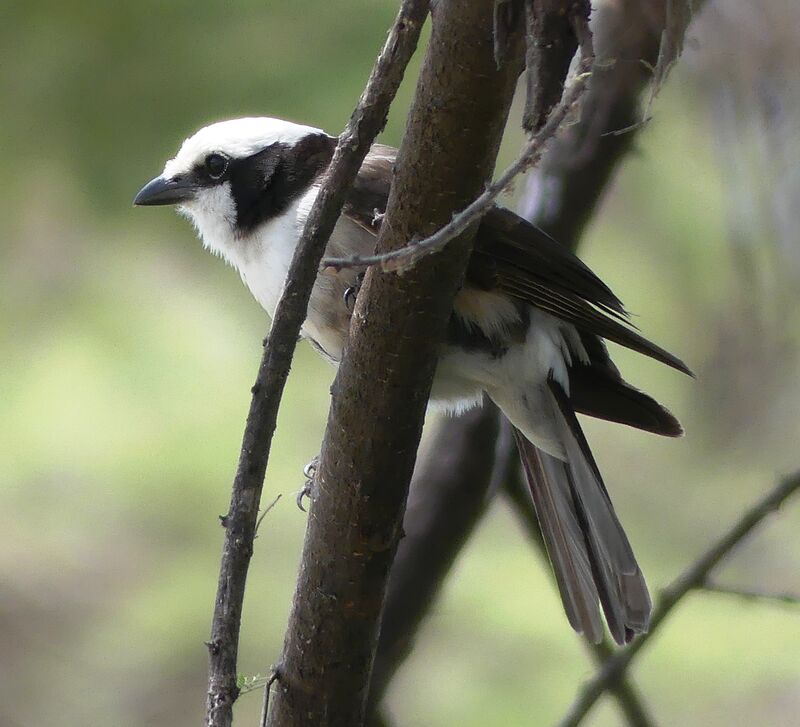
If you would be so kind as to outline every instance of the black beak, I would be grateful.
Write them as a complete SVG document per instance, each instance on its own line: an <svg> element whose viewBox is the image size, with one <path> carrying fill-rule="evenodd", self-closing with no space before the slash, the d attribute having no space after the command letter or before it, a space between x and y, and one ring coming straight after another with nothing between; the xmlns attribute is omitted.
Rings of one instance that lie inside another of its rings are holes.
<svg viewBox="0 0 800 727"><path fill-rule="evenodd" d="M173 204L187 201L193 198L196 192L196 186L188 179L179 177L171 179L160 176L147 183L139 192L132 203L136 206L149 206Z"/></svg>

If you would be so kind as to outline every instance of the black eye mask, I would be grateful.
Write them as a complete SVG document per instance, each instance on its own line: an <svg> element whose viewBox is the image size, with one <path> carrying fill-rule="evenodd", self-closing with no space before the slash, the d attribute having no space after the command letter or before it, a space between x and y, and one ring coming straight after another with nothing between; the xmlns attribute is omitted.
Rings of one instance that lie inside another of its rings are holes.
<svg viewBox="0 0 800 727"><path fill-rule="evenodd" d="M295 144L275 143L244 159L231 160L221 179L230 181L237 217L236 222L239 234L246 234L262 223L281 213L299 196L307 190L313 181L329 165L337 140L324 134L312 134L302 139Z"/></svg>

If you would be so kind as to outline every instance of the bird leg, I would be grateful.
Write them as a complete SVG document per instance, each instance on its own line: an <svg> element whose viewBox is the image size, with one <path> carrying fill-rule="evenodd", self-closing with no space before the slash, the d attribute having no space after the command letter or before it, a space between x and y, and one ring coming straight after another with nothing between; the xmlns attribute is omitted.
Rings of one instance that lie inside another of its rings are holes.
<svg viewBox="0 0 800 727"><path fill-rule="evenodd" d="M298 493L296 501L298 507L301 511L306 512L302 499L307 498L311 499L312 491L319 461L319 455L317 455L303 467L303 474L306 479L305 483Z"/></svg>

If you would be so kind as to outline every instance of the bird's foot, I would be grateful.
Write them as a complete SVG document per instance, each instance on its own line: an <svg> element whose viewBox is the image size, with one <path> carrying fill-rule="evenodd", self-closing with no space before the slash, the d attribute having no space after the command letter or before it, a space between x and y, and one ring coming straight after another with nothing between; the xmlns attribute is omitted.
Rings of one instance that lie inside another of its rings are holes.
<svg viewBox="0 0 800 727"><path fill-rule="evenodd" d="M364 278L365 273L362 270L356 277L354 284L346 289L343 295L344 304L349 312L353 312L357 296Z"/></svg>
<svg viewBox="0 0 800 727"><path fill-rule="evenodd" d="M306 479L305 483L298 493L296 501L298 507L301 511L306 512L303 502L303 498L311 499L315 476L318 468L319 456L315 456L303 469L303 474Z"/></svg>

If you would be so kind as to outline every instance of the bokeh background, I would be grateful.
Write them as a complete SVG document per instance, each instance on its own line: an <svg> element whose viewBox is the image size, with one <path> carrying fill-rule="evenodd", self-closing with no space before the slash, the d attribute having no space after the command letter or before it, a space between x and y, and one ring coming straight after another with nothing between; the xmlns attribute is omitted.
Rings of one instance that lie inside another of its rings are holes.
<svg viewBox="0 0 800 727"><path fill-rule="evenodd" d="M224 512L267 319L232 271L204 252L187 224L167 209L132 209L131 198L194 129L212 120L248 114L278 115L339 131L356 101L397 5L391 0L173 1L41 0L0 6L1 192L0 201L0 724L9 727L48 725L199 725L204 707L206 648L222 538L216 515ZM686 423L684 440L664 440L604 423L587 423L588 434L652 586L665 585L780 475L800 467L800 385L798 304L800 168L797 9L791 0L720 2L707 8L691 32L687 53L653 107L653 118L612 184L581 253L626 302L647 335L684 357L699 374L695 382L626 352L617 352L624 374L668 404ZM547 570L500 501L471 540L390 693L388 708L399 726L547 725L561 715L591 667L583 646L568 627ZM800 719L800 609L744 602L711 593L688 597L632 672L662 725L799 725ZM293 505L303 465L318 451L333 371L302 343L288 385L268 474L265 502L283 494L260 530L248 585L240 664L243 675L265 674L280 651L306 517ZM766 522L718 574L723 583L800 593L800 502ZM413 85L415 63L395 105L383 141L398 144ZM254 724L262 696L244 694L237 707L240 724ZM523 141L514 116L500 163L508 162ZM592 714L592 726L620 724L609 701Z"/></svg>

